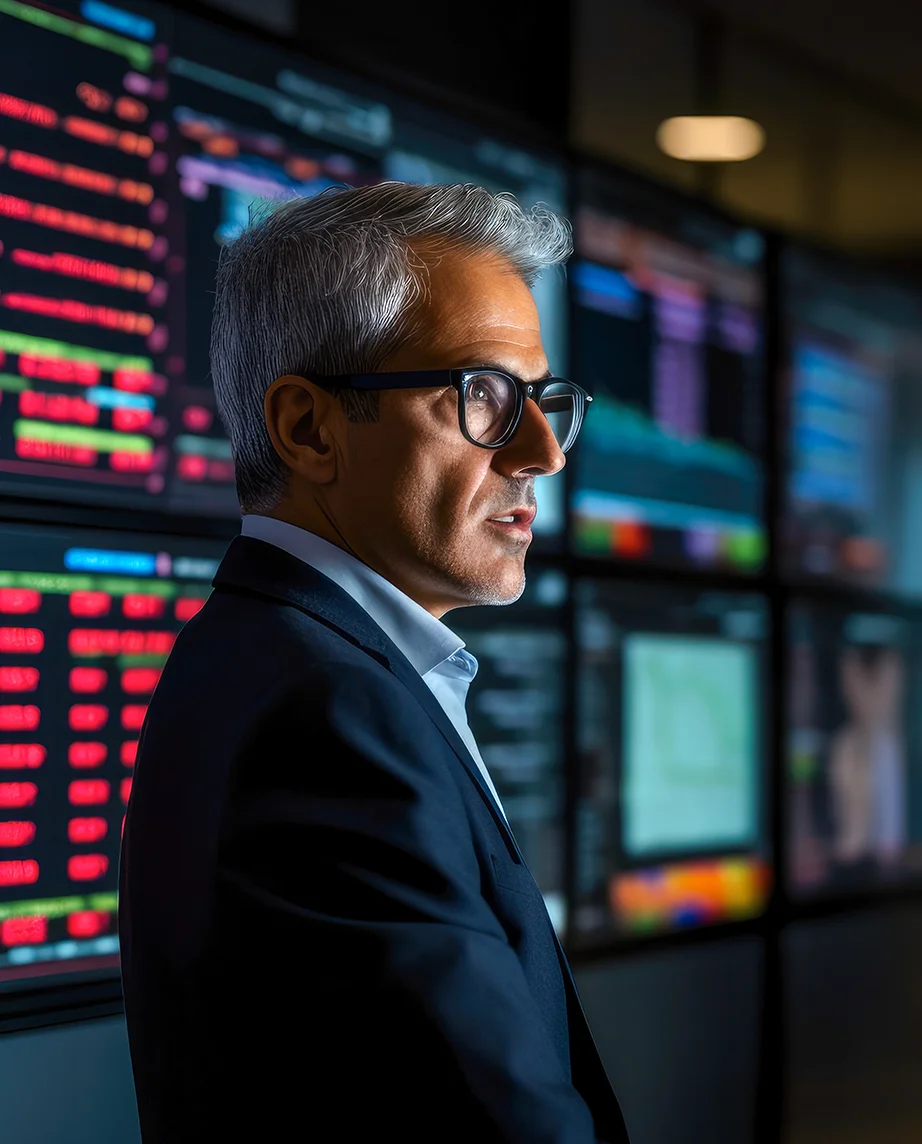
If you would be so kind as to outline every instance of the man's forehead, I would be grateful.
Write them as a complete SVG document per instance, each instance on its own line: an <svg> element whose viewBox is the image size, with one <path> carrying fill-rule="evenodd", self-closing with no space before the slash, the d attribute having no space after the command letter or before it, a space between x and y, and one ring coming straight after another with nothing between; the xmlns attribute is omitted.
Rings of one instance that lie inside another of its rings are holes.
<svg viewBox="0 0 922 1144"><path fill-rule="evenodd" d="M521 278L513 272L495 268L477 274L448 272L433 279L432 286L425 308L433 320L443 329L468 330L485 339L504 338L517 331L535 338L540 329L538 312L530 290Z"/></svg>
<svg viewBox="0 0 922 1144"><path fill-rule="evenodd" d="M429 332L428 341L450 356L458 364L495 364L529 373L543 370L546 364L537 314L522 314L521 310L498 313L487 306L480 306L468 312L450 315L443 321L436 322Z"/></svg>
<svg viewBox="0 0 922 1144"><path fill-rule="evenodd" d="M451 359L451 365L496 363L526 374L541 373L546 367L537 308L529 288L510 263L491 254L474 254L450 251L433 258L428 264L429 289L420 313L422 339L441 359Z"/></svg>
<svg viewBox="0 0 922 1144"><path fill-rule="evenodd" d="M450 333L456 338L488 342L495 341L509 341L531 346L540 341L540 326L537 313L521 310L501 312L483 306L465 313L456 313L447 317L445 322L440 324L446 333Z"/></svg>
<svg viewBox="0 0 922 1144"><path fill-rule="evenodd" d="M442 252L424 258L429 299L435 306L450 298L463 298L471 301L495 298L499 301L516 299L521 300L531 299L531 292L516 269L508 260L490 252L466 252L455 250Z"/></svg>

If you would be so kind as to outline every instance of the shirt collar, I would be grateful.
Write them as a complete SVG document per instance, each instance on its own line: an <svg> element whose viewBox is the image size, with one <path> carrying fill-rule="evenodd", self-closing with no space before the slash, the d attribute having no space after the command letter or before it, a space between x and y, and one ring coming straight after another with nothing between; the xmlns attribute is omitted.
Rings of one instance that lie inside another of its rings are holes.
<svg viewBox="0 0 922 1144"><path fill-rule="evenodd" d="M274 545L308 564L337 584L361 606L403 653L421 677L447 661L473 679L478 664L472 655L462 651L466 645L458 635L379 574L346 551L310 532L288 522L257 514L243 515L241 533Z"/></svg>

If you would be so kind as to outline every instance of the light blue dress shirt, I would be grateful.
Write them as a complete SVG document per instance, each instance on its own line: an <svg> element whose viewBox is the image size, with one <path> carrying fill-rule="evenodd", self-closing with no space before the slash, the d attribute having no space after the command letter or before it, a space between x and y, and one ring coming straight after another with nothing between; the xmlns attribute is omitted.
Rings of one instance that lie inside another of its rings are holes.
<svg viewBox="0 0 922 1144"><path fill-rule="evenodd" d="M243 516L241 533L279 547L326 576L346 592L378 625L406 657L432 692L470 752L501 812L505 812L469 725L465 707L468 691L478 669L477 659L465 649L464 641L441 622L383 577L349 553L316 535L288 522L257 514Z"/></svg>

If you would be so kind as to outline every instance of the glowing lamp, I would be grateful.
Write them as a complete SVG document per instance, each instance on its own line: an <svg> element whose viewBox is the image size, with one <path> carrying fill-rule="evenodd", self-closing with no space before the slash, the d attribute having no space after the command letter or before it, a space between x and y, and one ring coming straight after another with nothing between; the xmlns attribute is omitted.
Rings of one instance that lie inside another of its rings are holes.
<svg viewBox="0 0 922 1144"><path fill-rule="evenodd" d="M664 153L676 159L695 162L738 162L748 160L761 152L765 146L766 138L764 129L755 121L740 116L681 116L667 119L657 128L656 142Z"/></svg>

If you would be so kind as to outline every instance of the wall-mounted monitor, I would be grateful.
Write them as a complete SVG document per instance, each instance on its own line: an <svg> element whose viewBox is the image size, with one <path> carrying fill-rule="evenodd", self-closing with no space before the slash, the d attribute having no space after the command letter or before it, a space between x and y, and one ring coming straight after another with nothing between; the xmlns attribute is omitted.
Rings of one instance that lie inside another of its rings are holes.
<svg viewBox="0 0 922 1144"><path fill-rule="evenodd" d="M922 621L857 603L853 608L800 600L792 606L788 620L787 706L788 822L787 876L792 893L800 897L868 892L922 880Z"/></svg>
<svg viewBox="0 0 922 1144"><path fill-rule="evenodd" d="M212 516L237 515L230 448L217 419L208 363L208 338L218 251L266 200L312 195L336 184L362 185L386 179L476 182L563 210L566 204L565 170L553 157L507 145L492 133L258 41L153 5L110 5L63 0L52 9L27 3L3 4L0 49L0 222L0 491L15 495ZM547 352L555 374L567 373L566 289L559 269L544 276L535 287ZM538 544L561 533L564 515L562 477L539 481Z"/></svg>
<svg viewBox="0 0 922 1144"><path fill-rule="evenodd" d="M553 568L530 573L523 598L509 607L484 607L458 610L445 616L445 622L466 642L467 650L476 657L479 666L466 703L469 723L521 850L543 894L556 929L563 933L568 915L564 889L565 833L564 705L567 652L562 613L567 597L567 577Z"/></svg>
<svg viewBox="0 0 922 1144"><path fill-rule="evenodd" d="M120 838L140 730L150 696L179 629L204 603L224 548L219 543L160 536L0 524L0 980L83 971L117 963L116 898Z"/></svg>
<svg viewBox="0 0 922 1144"><path fill-rule="evenodd" d="M786 491L781 532L783 570L794 579L826 580L917 596L922 592L922 536L918 527L922 501L922 296L789 246L783 257L781 283L785 341L783 385L787 400Z"/></svg>
<svg viewBox="0 0 922 1144"><path fill-rule="evenodd" d="M733 224L646 186L586 172L579 178L575 221L576 257L569 273L575 300L573 340L575 377L594 397L574 457L574 543L579 553L623 561L751 573L762 567L766 545L764 498L765 385L763 358L763 240L758 232Z"/></svg>
<svg viewBox="0 0 922 1144"><path fill-rule="evenodd" d="M767 609L761 596L655 587L596 580L580 582L577 589L579 677L578 727L580 764L577 819L577 885L573 926L578 944L593 945L617 938L753 916L762 910L769 887L765 820L767 676Z"/></svg>

